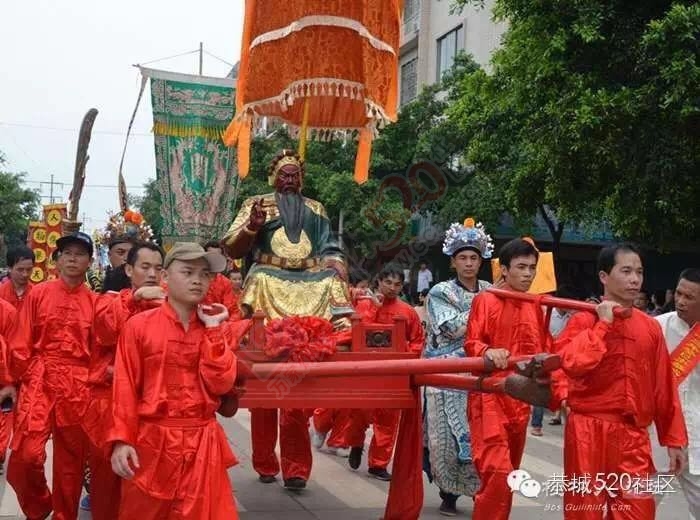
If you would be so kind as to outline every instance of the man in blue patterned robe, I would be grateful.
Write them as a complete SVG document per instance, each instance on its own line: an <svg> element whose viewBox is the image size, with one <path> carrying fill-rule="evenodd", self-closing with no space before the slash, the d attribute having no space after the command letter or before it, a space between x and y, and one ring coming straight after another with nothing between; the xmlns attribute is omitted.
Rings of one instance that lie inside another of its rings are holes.
<svg viewBox="0 0 700 520"><path fill-rule="evenodd" d="M453 224L446 233L443 252L451 257L451 266L456 272L456 278L436 285L429 292L427 302L427 339L422 357L435 359L465 356L464 341L471 304L475 295L489 286L489 283L478 279L478 273L483 259L491 258L493 246L490 236L486 234L481 224L475 225L473 219L467 219L464 224ZM460 495L473 496L481 485L472 460L470 437L466 415L468 394L464 391L426 387L424 393L424 414L425 450L424 465L429 477L439 488L442 501L439 512L451 517L457 514L456 503Z"/></svg>

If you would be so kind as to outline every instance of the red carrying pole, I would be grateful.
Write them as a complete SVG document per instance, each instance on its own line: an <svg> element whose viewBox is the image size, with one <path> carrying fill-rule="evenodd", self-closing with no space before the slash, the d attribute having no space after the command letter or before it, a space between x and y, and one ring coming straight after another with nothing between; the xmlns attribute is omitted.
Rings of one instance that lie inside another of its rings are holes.
<svg viewBox="0 0 700 520"><path fill-rule="evenodd" d="M415 386L427 386L450 389L473 390L489 393L505 393L505 378L501 377L489 377L481 378L473 376L469 376L449 374L426 374L413 376L413 382Z"/></svg>
<svg viewBox="0 0 700 520"><path fill-rule="evenodd" d="M548 307L554 307L574 311L580 311L596 313L596 304L574 300L555 297L544 295L539 295L493 288L491 287L486 290L501 298L536 303ZM632 311L629 308L617 307L613 311L615 316L619 318L626 318L630 316Z"/></svg>
<svg viewBox="0 0 700 520"><path fill-rule="evenodd" d="M243 372L253 377L267 378L280 373L301 375L305 377L377 376L413 375L420 374L449 373L483 372L491 370L491 366L485 366L485 359L481 357L470 357L468 358L434 359L418 359L347 361L312 362L272 363L255 363L246 367L241 367ZM517 362L524 361L530 361L532 355L510 357L508 361L508 368L512 370Z"/></svg>

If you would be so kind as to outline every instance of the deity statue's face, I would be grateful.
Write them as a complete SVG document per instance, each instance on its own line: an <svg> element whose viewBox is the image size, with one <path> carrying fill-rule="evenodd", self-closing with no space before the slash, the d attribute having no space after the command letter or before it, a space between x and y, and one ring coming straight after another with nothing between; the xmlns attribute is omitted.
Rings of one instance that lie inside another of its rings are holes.
<svg viewBox="0 0 700 520"><path fill-rule="evenodd" d="M282 166L278 172L275 181L275 187L277 192L282 193L298 193L301 189L302 171L296 164L287 164Z"/></svg>

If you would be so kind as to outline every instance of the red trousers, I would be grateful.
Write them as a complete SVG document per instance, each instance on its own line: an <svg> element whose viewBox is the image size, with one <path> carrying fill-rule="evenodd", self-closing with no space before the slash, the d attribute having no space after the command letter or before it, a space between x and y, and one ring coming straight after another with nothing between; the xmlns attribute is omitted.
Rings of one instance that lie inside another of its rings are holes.
<svg viewBox="0 0 700 520"><path fill-rule="evenodd" d="M474 393L470 393L468 404L468 413L474 463L481 480L481 486L475 496L473 520L508 520L512 505L512 493L507 484L507 476L513 470L519 468L525 445L530 406L516 404L512 398Z"/></svg>
<svg viewBox="0 0 700 520"><path fill-rule="evenodd" d="M145 493L135 485L127 480L123 480L118 519L126 520L238 520L238 515L231 488L207 490L208 496L192 496L184 500L165 500L159 499ZM94 520L101 520L101 518L93 514Z"/></svg>
<svg viewBox="0 0 700 520"><path fill-rule="evenodd" d="M5 460L7 450L11 439L13 424L14 413L10 412L4 413L0 412L0 464L2 464Z"/></svg>
<svg viewBox="0 0 700 520"><path fill-rule="evenodd" d="M90 488L92 516L97 520L112 520L117 518L120 500L121 478L112 471L109 449L106 446L107 435L112 424L112 406L111 389L107 387L97 387L91 389L91 400L83 419L83 428L89 440L89 447L88 464L90 471Z"/></svg>
<svg viewBox="0 0 700 520"><path fill-rule="evenodd" d="M651 447L647 429L624 423L613 416L604 419L600 416L594 417L572 412L568 417L565 434L564 464L567 481L587 474L591 476L591 492L566 492L564 496L564 519L569 520L651 520L655 518L655 503L653 493L637 492L629 484L639 476L643 482L656 472L651 455ZM604 491L596 495L594 491L606 484L610 491ZM607 504L607 515L602 509Z"/></svg>
<svg viewBox="0 0 700 520"><path fill-rule="evenodd" d="M279 430L282 475L284 479L296 478L309 479L312 463L312 457L308 426L309 412L301 409L284 409L278 414L278 409L251 409L252 460L253 467L259 475L276 475L280 470L280 464L275 453L278 436L278 424Z"/></svg>
<svg viewBox="0 0 700 520"><path fill-rule="evenodd" d="M75 520L78 515L79 500L81 495L88 448L88 441L80 425L58 427L52 413L49 422L41 431L17 431L14 435L22 435L21 439L15 439L14 448L10 456L7 474L7 482L13 487L24 514L30 519L43 518L53 510L53 520ZM53 444L53 493L49 490L45 476L46 444L51 434Z"/></svg>
<svg viewBox="0 0 700 520"><path fill-rule="evenodd" d="M364 446L365 433L370 423L373 427L373 435L370 445L368 457L368 468L386 469L391 460L397 435L400 416L400 410L394 409L377 409L373 410L355 409L351 411L349 424L346 437L346 441L350 447L357 447Z"/></svg>
<svg viewBox="0 0 700 520"><path fill-rule="evenodd" d="M317 432L326 434L330 432L325 445L331 448L343 448L348 446L345 439L347 430L350 423L350 409L325 409L319 408L314 410L312 421Z"/></svg>
<svg viewBox="0 0 700 520"><path fill-rule="evenodd" d="M120 501L121 478L112 471L111 461L102 450L90 444L88 464L90 469L90 501L92 517L98 520L117 520Z"/></svg>

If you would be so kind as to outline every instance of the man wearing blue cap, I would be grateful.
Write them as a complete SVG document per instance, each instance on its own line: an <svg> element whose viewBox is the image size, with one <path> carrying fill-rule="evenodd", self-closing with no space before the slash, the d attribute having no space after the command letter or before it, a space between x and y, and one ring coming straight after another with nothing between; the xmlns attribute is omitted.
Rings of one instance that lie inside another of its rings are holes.
<svg viewBox="0 0 700 520"><path fill-rule="evenodd" d="M20 312L12 342L11 367L14 377L22 386L16 411L16 423L8 468L7 480L14 489L24 514L31 519L45 519L53 512L53 519L64 520L77 518L88 444L80 423L89 400L89 391L87 387L89 352L96 295L83 283L93 255L93 242L86 233L76 232L57 240L59 278L39 285L28 295ZM46 443L51 435L53 442L53 493L49 490L45 477Z"/></svg>

